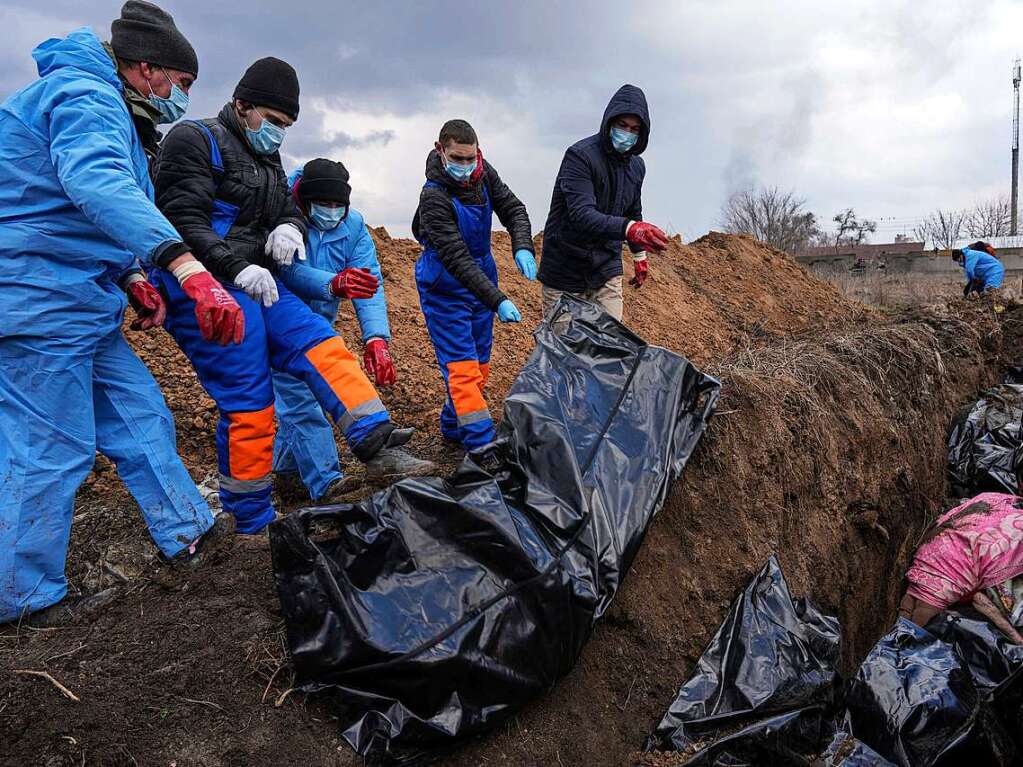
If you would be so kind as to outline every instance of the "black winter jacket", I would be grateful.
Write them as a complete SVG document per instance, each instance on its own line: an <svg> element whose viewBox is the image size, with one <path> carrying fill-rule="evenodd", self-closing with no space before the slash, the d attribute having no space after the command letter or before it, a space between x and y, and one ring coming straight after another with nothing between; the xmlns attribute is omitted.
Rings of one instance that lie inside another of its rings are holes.
<svg viewBox="0 0 1023 767"><path fill-rule="evenodd" d="M189 121L180 123L171 130L161 144L154 181L157 205L182 236L194 255L219 279L233 282L238 273L250 264L273 268L272 258L264 253L267 236L277 225L292 223L305 235L305 220L290 194L279 154L260 156L252 151L236 119L233 107L229 102L217 117L202 121L216 137L225 172L215 174L212 166L210 141L200 127ZM210 226L215 198L238 207L238 216L223 239Z"/></svg>
<svg viewBox="0 0 1023 767"><path fill-rule="evenodd" d="M576 143L567 150L556 178L549 215L545 226L542 254L538 277L543 284L556 290L576 292L599 288L610 279L622 274L621 250L627 224L631 220L642 220L641 190L645 174L645 163L639 155L648 147L650 120L645 94L638 87L626 84L617 91L605 110L598 133ZM642 120L643 128L635 146L625 154L617 152L610 143L610 121L622 114L635 114Z"/></svg>
<svg viewBox="0 0 1023 767"><path fill-rule="evenodd" d="M442 185L443 189L423 188L412 225L413 235L422 243L428 242L437 250L440 261L447 271L486 306L494 311L506 297L481 269L466 247L459 229L457 217L451 198L456 196L460 202L467 205L479 205L483 203L483 184L487 187L494 212L510 234L513 250L523 249L535 253L531 235L531 226L525 206L501 179L496 169L484 159L484 171L476 182L466 185L453 179L444 169L440 154L434 149L428 156L426 164L426 178Z"/></svg>

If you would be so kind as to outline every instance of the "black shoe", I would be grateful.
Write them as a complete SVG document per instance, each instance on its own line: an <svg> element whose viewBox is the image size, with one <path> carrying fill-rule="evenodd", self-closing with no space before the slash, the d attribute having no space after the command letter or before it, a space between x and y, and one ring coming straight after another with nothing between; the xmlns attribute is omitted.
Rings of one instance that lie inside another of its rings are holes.
<svg viewBox="0 0 1023 767"><path fill-rule="evenodd" d="M401 447L385 447L380 450L365 464L368 480L377 483L392 482L402 478L423 476L431 474L437 470L437 466L433 462L416 458Z"/></svg>
<svg viewBox="0 0 1023 767"><path fill-rule="evenodd" d="M91 595L82 595L66 598L56 604L27 615L20 621L21 625L36 628L49 628L71 623L77 620L92 618L114 601L120 592L116 586ZM12 625L19 622L13 620Z"/></svg>
<svg viewBox="0 0 1023 767"><path fill-rule="evenodd" d="M228 540L235 531L235 525L233 516L225 511L214 516L213 525L204 533L179 552L170 558L160 555L162 561L174 568L194 568L203 564L214 550L218 549L220 544Z"/></svg>

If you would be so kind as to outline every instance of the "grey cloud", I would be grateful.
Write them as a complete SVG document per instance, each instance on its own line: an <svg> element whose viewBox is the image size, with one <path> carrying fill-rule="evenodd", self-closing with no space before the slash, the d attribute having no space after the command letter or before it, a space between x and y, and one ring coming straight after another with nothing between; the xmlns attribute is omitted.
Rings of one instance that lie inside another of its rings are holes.
<svg viewBox="0 0 1023 767"><path fill-rule="evenodd" d="M805 58L817 40L833 35L860 51L894 51L898 67L889 77L918 84L923 89L949 75L962 55L986 55L977 40L993 23L993 2L961 1L937 6L906 2L865 6L861 13L814 2L765 5L761 3L686 4L682 14L671 0L637 0L627 8L610 0L576 3L533 0L511 3L440 0L427 3L386 0L338 4L335 0L212 2L208 0L156 0L169 10L199 52L201 70L188 115L195 118L216 114L249 62L264 55L276 55L294 64L302 82L303 112L284 145L291 161L409 141L384 123L368 135L326 134L321 115L310 107L314 99L336 109L405 117L430 112L444 93L455 93L486 104L494 101L529 128L525 145L497 147L501 170L527 203L536 229L545 219L558 158L567 145L595 131L608 98L622 82L634 82L646 91L654 120L643 209L650 220L683 221L691 234L712 226L725 194L751 182L792 186L806 157L830 138L813 132L820 106L829 100L841 103L857 73L846 73L847 81L830 81ZM121 0L49 0L42 15L35 0L5 0L2 12L8 34L0 54L0 99L36 76L29 52L41 40L89 23L105 38ZM963 155L940 165L941 181L949 187L1004 177L1001 125L974 125L972 169ZM876 189L900 169L878 167L873 185L836 178L808 179L799 191L827 210L883 199ZM897 189L902 197L883 212L921 213L943 201L934 199L934 179ZM552 160L548 169L522 174L515 159L536 155L539 147ZM656 45L634 30L639 18L667 32ZM399 201L382 214L390 220L409 220L408 201ZM746 95L768 91L771 98L765 106L750 106ZM865 128L883 137L883 115ZM991 66L1008 72L1008 60ZM410 177L422 177L418 163ZM424 149L434 136L423 136Z"/></svg>

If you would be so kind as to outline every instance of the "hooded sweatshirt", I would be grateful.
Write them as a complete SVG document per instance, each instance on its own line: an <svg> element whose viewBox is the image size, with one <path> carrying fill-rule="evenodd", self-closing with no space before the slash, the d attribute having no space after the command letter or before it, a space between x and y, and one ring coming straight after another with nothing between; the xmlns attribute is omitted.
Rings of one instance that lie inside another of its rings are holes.
<svg viewBox="0 0 1023 767"><path fill-rule="evenodd" d="M538 276L543 284L553 289L579 293L600 288L609 280L622 274L621 250L628 222L642 220L641 190L645 174L645 164L641 157L648 144L651 123L645 96L640 88L626 83L615 93L605 110L597 133L574 144L566 151L554 185L550 210L544 231L543 251ZM613 148L610 138L611 123L614 118L626 114L637 115L643 124L637 143L628 152L620 153Z"/></svg>

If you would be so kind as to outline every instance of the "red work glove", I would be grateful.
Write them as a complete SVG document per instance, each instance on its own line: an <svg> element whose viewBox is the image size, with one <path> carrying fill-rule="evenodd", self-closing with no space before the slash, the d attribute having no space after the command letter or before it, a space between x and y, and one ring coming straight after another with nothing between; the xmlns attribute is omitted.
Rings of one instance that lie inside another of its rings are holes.
<svg viewBox="0 0 1023 767"><path fill-rule="evenodd" d="M636 288L640 288L647 279L649 271L649 260L645 257L638 260L634 260L634 276L630 281L630 285Z"/></svg>
<svg viewBox="0 0 1023 767"><path fill-rule="evenodd" d="M335 296L348 299L361 299L373 297L378 287L378 280L369 270L360 268L348 268L338 273L330 282L330 292Z"/></svg>
<svg viewBox="0 0 1023 767"><path fill-rule="evenodd" d="M375 338L369 340L366 344L364 352L364 364L368 374L374 377L376 384L380 386L390 386L396 382L396 373L387 342L383 339Z"/></svg>
<svg viewBox="0 0 1023 767"><path fill-rule="evenodd" d="M203 271L186 278L181 285L182 290L196 303L195 311L200 330L204 339L208 341L216 341L222 345L241 342L244 336L245 319L242 309L229 293L209 272Z"/></svg>
<svg viewBox="0 0 1023 767"><path fill-rule="evenodd" d="M630 224L626 231L626 239L632 245L645 251L652 250L657 253L662 251L668 246L668 239L664 232L657 227L647 222L638 221Z"/></svg>
<svg viewBox="0 0 1023 767"><path fill-rule="evenodd" d="M135 279L127 287L126 291L129 302L138 317L132 322L130 327L134 330L146 330L163 325L166 315L166 306L160 293L147 281L143 279Z"/></svg>

